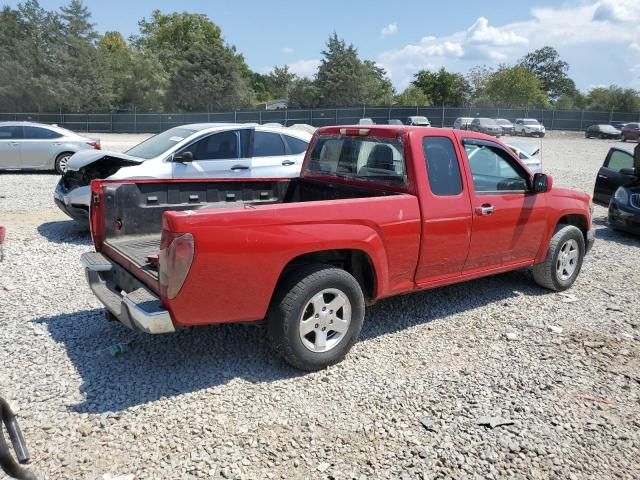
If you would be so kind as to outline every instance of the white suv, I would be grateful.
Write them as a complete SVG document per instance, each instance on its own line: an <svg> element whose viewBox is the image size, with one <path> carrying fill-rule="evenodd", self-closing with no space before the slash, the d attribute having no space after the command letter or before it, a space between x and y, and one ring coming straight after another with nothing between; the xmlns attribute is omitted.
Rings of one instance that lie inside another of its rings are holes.
<svg viewBox="0 0 640 480"><path fill-rule="evenodd" d="M525 118L524 119L520 118L515 120L514 129L515 135L534 136L544 137L546 132L545 127L541 124L535 119Z"/></svg>
<svg viewBox="0 0 640 480"><path fill-rule="evenodd" d="M295 177L299 175L306 149L313 134L301 129L249 124L193 124L173 128L149 138L124 153L104 151L81 151L71 157L54 193L54 201L66 214L82 223L88 224L91 179L118 180L136 178L164 179L169 178L274 178Z"/></svg>

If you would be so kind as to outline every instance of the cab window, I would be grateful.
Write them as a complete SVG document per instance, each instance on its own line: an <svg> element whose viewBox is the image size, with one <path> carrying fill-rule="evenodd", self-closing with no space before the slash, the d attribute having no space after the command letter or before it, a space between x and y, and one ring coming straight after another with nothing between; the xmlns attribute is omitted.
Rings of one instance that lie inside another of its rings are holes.
<svg viewBox="0 0 640 480"><path fill-rule="evenodd" d="M483 144L465 143L465 148L473 178L474 188L477 193L493 193L516 192L524 192L528 190L528 176L517 167L514 160L505 152L501 149L497 147L491 147Z"/></svg>
<svg viewBox="0 0 640 480"><path fill-rule="evenodd" d="M197 161L210 160L235 159L239 158L240 135L238 131L234 130L211 134L190 145L180 152L190 151L193 155L193 159Z"/></svg>
<svg viewBox="0 0 640 480"><path fill-rule="evenodd" d="M18 126L0 126L0 140L5 140L18 139L22 138L22 128Z"/></svg>
<svg viewBox="0 0 640 480"><path fill-rule="evenodd" d="M30 126L24 126L24 139L53 139L62 137L62 134L55 131L43 128Z"/></svg>
<svg viewBox="0 0 640 480"><path fill-rule="evenodd" d="M439 196L454 196L462 193L462 183L458 160L454 148L453 144L450 139L443 137L425 137L423 140L423 149L427 165L427 170L430 188L433 194Z"/></svg>

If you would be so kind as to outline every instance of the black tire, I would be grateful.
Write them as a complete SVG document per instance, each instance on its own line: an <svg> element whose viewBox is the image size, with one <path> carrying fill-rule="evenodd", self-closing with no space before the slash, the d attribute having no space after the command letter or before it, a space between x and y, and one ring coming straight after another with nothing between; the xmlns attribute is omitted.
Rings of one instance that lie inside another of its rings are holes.
<svg viewBox="0 0 640 480"><path fill-rule="evenodd" d="M583 234L577 227L570 225L560 224L556 229L555 233L552 238L544 261L532 267L534 279L539 286L555 291L562 291L571 287L575 281L580 272L585 254L585 242ZM575 268L570 276L563 280L557 269L561 250L569 240L575 240L578 251Z"/></svg>
<svg viewBox="0 0 640 480"><path fill-rule="evenodd" d="M66 170L67 169L63 167L62 163L64 159L68 160L74 153L75 152L63 152L56 157L54 165L54 168L57 174L62 175Z"/></svg>
<svg viewBox="0 0 640 480"><path fill-rule="evenodd" d="M587 139L591 138L590 137L589 133L586 133L585 131L585 138Z"/></svg>
<svg viewBox="0 0 640 480"><path fill-rule="evenodd" d="M291 273L281 284L272 301L267 318L267 328L274 349L281 357L294 367L307 371L316 371L337 363L343 359L357 340L362 327L365 311L365 302L362 290L356 279L346 271L329 265L317 264L303 267ZM346 331L336 345L328 351L315 352L306 347L301 337L300 322L308 304L314 296L326 289L336 289L344 293L350 303L351 311L351 319Z"/></svg>
<svg viewBox="0 0 640 480"><path fill-rule="evenodd" d="M622 142L626 142L627 140L626 136L622 135L621 140Z"/></svg>

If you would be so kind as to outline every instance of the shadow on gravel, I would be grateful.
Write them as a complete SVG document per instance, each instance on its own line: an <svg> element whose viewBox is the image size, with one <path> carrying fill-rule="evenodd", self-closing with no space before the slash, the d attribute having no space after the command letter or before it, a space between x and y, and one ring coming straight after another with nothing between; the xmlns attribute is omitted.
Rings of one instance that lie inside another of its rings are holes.
<svg viewBox="0 0 640 480"><path fill-rule="evenodd" d="M601 227L596 229L596 240L597 238L596 247L598 241L611 241L622 245L636 247L640 247L640 236L620 231L613 230L605 219L593 219L592 223Z"/></svg>
<svg viewBox="0 0 640 480"><path fill-rule="evenodd" d="M272 353L263 328L246 325L226 325L214 327L201 327L181 330L173 334L154 336L130 331L118 323L105 320L102 308L42 318L33 321L46 325L53 339L65 346L68 356L83 381L81 389L85 396L85 402L70 407L78 413L101 413L117 411L163 398L214 387L238 378L251 382L268 382L302 375L304 373L290 367ZM116 357L111 354L111 348L118 343L124 345L124 352Z"/></svg>
<svg viewBox="0 0 640 480"><path fill-rule="evenodd" d="M191 328L167 335L153 336L130 331L118 323L105 320L102 308L42 318L34 321L46 325L53 339L65 346L67 354L83 381L82 388L86 401L71 408L80 413L101 413L121 410L163 398L222 385L236 378L251 382L268 382L305 375L286 364L274 354L268 342L265 328L248 325L229 325ZM498 302L504 303L520 294L531 296L543 295L549 293L534 285L530 275L524 271L518 271L466 283L398 297L380 302L368 310L360 340L370 339ZM119 343L125 346L123 354L114 357L109 349Z"/></svg>
<svg viewBox="0 0 640 480"><path fill-rule="evenodd" d="M507 304L521 294L531 297L554 294L535 285L531 272L527 270L520 270L453 285L391 298L380 302L368 308L360 340L365 340L392 333L468 311L480 308L493 303ZM477 314L482 317L482 311Z"/></svg>
<svg viewBox="0 0 640 480"><path fill-rule="evenodd" d="M89 246L91 243L91 238L89 230L85 227L72 220L55 221L44 223L37 227L38 232L49 241L55 243L62 244L85 245Z"/></svg>

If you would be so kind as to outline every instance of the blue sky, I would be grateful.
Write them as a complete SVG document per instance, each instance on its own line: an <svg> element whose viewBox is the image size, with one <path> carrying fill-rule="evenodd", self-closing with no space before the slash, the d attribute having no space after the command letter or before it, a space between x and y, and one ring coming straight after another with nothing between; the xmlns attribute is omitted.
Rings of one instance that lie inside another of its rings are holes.
<svg viewBox="0 0 640 480"><path fill-rule="evenodd" d="M406 87L414 72L422 68L446 68L464 73L476 64L495 66L501 63L513 63L527 52L545 45L553 45L571 66L570 74L581 89L613 84L640 89L640 0L568 0L563 2L539 0L497 0L441 2L336 1L308 2L285 0L206 1L186 0L179 2L163 0L112 0L108 1L86 0L99 31L119 30L126 36L136 33L138 20L157 8L165 12L177 10L205 14L221 27L226 40L237 47L253 70L267 72L275 65L289 64L300 75L312 75L327 38L334 31L357 47L362 57L374 60L384 67L398 90ZM56 9L67 1L41 0L41 5L48 9ZM15 6L18 1L5 1L0 4Z"/></svg>

